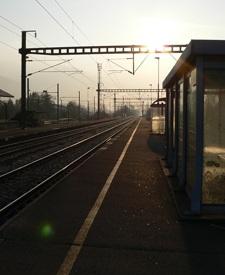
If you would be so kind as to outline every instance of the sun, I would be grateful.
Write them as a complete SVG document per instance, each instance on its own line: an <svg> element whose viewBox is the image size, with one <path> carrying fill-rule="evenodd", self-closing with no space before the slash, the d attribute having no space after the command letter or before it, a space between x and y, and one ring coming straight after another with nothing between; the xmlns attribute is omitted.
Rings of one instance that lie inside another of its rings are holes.
<svg viewBox="0 0 225 275"><path fill-rule="evenodd" d="M140 20L138 24L137 36L137 40L148 47L149 50L162 50L164 45L169 44L172 40L174 35L175 25L170 21L156 18L152 19L147 17L142 17L144 18L140 18Z"/></svg>

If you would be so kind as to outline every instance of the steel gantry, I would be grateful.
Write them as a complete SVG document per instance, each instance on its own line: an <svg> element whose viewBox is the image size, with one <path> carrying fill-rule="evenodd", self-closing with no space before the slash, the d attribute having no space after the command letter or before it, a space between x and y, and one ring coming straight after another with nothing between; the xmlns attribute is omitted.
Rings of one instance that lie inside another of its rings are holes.
<svg viewBox="0 0 225 275"><path fill-rule="evenodd" d="M99 46L90 46L56 47L26 48L26 36L27 32L37 32L33 31L22 31L22 47L18 50L21 55L21 103L22 125L24 129L26 122L26 76L27 78L26 71L26 63L27 55L33 54L38 55L76 55L111 54L132 54L134 57L134 54L165 53L182 53L187 45L182 44L182 45L177 44L175 45L164 45L163 50L151 50L148 46L144 45L121 45ZM100 101L100 86L97 90L98 94L98 101ZM98 102L98 117L100 116L100 103Z"/></svg>
<svg viewBox="0 0 225 275"><path fill-rule="evenodd" d="M149 46L143 45L111 45L109 46L87 46L65 47L53 47L31 48L26 48L26 53L28 54L51 55L80 55L101 54L133 54L156 53L179 53L183 52L187 45L164 45L162 50L151 50Z"/></svg>
<svg viewBox="0 0 225 275"><path fill-rule="evenodd" d="M101 89L100 92L105 93L145 93L158 92L158 89ZM163 89L159 89L160 92L165 92L165 90Z"/></svg>

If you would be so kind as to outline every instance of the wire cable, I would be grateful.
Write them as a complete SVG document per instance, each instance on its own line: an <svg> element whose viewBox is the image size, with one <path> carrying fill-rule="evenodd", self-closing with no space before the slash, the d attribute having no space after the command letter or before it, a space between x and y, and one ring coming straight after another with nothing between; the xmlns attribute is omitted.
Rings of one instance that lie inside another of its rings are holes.
<svg viewBox="0 0 225 275"><path fill-rule="evenodd" d="M0 42L0 43L12 49L17 51L18 53L18 49L12 46L5 42L1 41Z"/></svg>
<svg viewBox="0 0 225 275"><path fill-rule="evenodd" d="M93 44L89 39L88 37L79 26L69 14L57 0L54 0L57 5L60 9L71 21L80 32L91 45L93 45ZM119 87L117 84L109 74L108 76L108 74L104 69L103 67L103 71L106 75L114 84L115 85L118 87ZM92 56L89 57L97 64L98 63L96 59ZM107 59L103 57L106 61ZM71 35L70 35L71 37L73 36ZM79 42L78 45L80 45ZM38 0L34 0L36 1Z"/></svg>
<svg viewBox="0 0 225 275"><path fill-rule="evenodd" d="M53 20L54 20L57 25L61 27L61 29L63 29L65 33L71 37L78 45L79 43L70 33L57 19L50 13L46 7L37 0L34 0L52 19Z"/></svg>

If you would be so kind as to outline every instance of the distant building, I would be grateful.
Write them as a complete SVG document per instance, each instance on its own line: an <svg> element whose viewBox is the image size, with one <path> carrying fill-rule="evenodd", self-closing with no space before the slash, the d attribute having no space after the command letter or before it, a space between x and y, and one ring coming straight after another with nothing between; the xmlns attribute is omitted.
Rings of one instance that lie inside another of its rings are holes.
<svg viewBox="0 0 225 275"><path fill-rule="evenodd" d="M1 89L0 90L0 99L1 97L8 98L13 98L14 96L5 91Z"/></svg>

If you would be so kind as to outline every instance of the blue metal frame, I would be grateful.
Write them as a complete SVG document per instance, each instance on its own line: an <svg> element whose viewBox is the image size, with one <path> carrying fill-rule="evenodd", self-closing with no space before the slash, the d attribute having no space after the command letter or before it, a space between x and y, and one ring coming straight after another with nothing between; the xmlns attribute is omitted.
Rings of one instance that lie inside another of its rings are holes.
<svg viewBox="0 0 225 275"><path fill-rule="evenodd" d="M191 211L197 214L200 214L201 210L202 192L202 183L203 161L203 133L204 111L204 72L203 57L198 57L196 61L196 117L196 177L194 185L191 194Z"/></svg>
<svg viewBox="0 0 225 275"><path fill-rule="evenodd" d="M173 115L173 93L171 89L170 89L169 93L169 97L168 108L169 106L168 113L168 164L169 168L172 168L173 155L172 150L172 140L173 130L172 132L173 126L172 127L173 119L172 121Z"/></svg>
<svg viewBox="0 0 225 275"><path fill-rule="evenodd" d="M179 181L179 185L182 187L186 186L185 185L186 173L185 164L186 166L185 157L185 145L186 147L185 138L186 140L185 131L185 127L186 127L184 118L186 117L184 111L185 113L186 108L185 107L185 100L184 100L186 92L185 87L185 77L183 76L178 83L180 88L180 85L182 82L183 86L183 103L182 101L183 108L182 112L183 112L182 120L183 126L183 130L181 136L183 143L182 147L181 152L180 151L179 145L180 123L180 99L181 91L179 87L178 100L178 109L179 107L178 116L178 145L177 158L179 161L179 154L180 152L182 156L182 165L180 162L177 167L181 167L179 169L180 173L178 175Z"/></svg>
<svg viewBox="0 0 225 275"><path fill-rule="evenodd" d="M199 214L204 210L215 213L215 211L224 213L225 209L225 205L207 204L202 203L203 172L204 166L204 85L204 75L205 69L225 69L225 41L197 41L191 41L184 53L170 72L164 81L163 86L167 89L168 93L167 97L168 99L166 117L167 115L167 160L172 172L177 172L177 161L179 158L178 152L179 148L179 92L176 86L176 103L175 107L173 99L174 97L174 85L183 78L184 85L183 90L183 147L182 152L183 156L183 169L184 173L183 177L180 177L180 185L185 188L189 195L192 213ZM196 106L195 115L195 125L196 129L195 136L195 169L196 169L194 182L190 189L186 178L187 172L188 135L188 99L187 94L189 78L191 71L196 68L196 83L195 102ZM175 128L173 130L173 124L174 108L176 108L176 112L175 119L176 119ZM174 151L173 144L174 131L175 129L175 149Z"/></svg>

